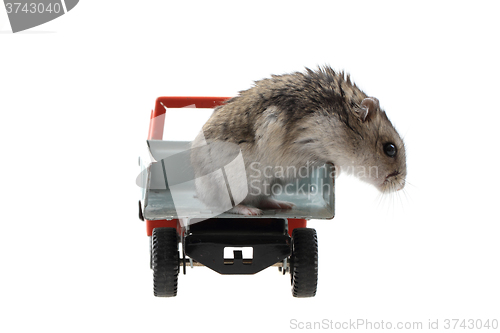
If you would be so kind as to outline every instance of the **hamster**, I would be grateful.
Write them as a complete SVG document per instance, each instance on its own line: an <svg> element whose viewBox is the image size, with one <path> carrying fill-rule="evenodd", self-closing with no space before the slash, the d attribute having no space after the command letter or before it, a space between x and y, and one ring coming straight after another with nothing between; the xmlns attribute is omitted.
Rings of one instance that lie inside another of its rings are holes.
<svg viewBox="0 0 500 333"><path fill-rule="evenodd" d="M346 172L372 184L383 193L399 190L405 186L406 170L406 156L404 142L380 106L378 99L368 96L353 83L348 74L337 72L326 65L315 70L307 68L302 72L274 76L255 82L254 86L216 108L192 144L191 162L195 172L198 197L208 206L230 208L229 212L246 215L262 215L262 209L291 209L293 204L274 199L268 190L274 183L284 183L286 177L272 174L271 170L308 165L334 164L336 174ZM240 151L242 158L241 167L227 165ZM232 196L231 205L222 205L222 199L230 189ZM226 173L210 173L226 164Z"/></svg>

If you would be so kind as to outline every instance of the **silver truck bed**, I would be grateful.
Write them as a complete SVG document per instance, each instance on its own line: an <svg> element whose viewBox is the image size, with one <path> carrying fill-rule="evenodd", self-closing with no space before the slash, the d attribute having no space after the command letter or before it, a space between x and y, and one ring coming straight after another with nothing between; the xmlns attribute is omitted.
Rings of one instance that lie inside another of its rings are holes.
<svg viewBox="0 0 500 333"><path fill-rule="evenodd" d="M149 153L153 159L151 164L143 166L143 174L145 187L142 198L143 215L146 220L156 220L184 218L191 219L202 219L214 217L214 213L197 198L194 180L185 182L180 186L176 185L175 192L175 204L160 160L189 150L190 142L148 140ZM229 213L223 213L215 216L221 218L225 217L234 218L254 218L259 217L319 219L330 219L334 217L334 180L332 176L333 166L325 165L322 172L311 172L309 178L295 179L288 188L292 189L289 194L284 193L273 198L296 204L291 210L264 210L262 216L246 216ZM186 172L190 172L189 168L186 164Z"/></svg>

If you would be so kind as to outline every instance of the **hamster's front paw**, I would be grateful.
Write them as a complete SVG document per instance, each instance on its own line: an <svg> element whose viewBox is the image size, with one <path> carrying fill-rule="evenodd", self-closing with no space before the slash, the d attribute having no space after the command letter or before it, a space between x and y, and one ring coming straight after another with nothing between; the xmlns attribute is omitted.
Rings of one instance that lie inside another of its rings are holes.
<svg viewBox="0 0 500 333"><path fill-rule="evenodd" d="M230 210L227 212L231 213L243 215L252 216L258 215L262 215L262 210L254 207L247 206L240 204L238 204Z"/></svg>

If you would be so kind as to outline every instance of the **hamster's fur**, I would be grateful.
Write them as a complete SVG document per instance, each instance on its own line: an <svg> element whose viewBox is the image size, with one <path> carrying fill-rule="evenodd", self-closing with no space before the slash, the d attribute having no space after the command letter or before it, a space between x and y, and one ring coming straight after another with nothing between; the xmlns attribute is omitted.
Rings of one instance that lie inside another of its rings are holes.
<svg viewBox="0 0 500 333"><path fill-rule="evenodd" d="M242 202L233 208L231 212L249 215L262 214L261 208L290 209L292 204L275 200L269 196L252 194L249 181L263 176L252 162L258 162L261 171L266 167L298 167L308 164L332 163L337 171L351 173L372 184L384 193L404 188L406 175L406 155L403 141L380 106L377 98L369 97L352 82L349 76L325 66L314 70L306 68L305 72L277 75L256 82L254 86L216 108L193 143L192 147L202 147L191 158L196 176L207 174L207 159L218 160L228 152L223 145L212 145L227 143L239 148L243 155L246 174L239 182L233 181L231 188L233 197L247 193ZM198 197L209 206L217 206L220 193L227 192L226 184L221 177L202 177L196 180ZM269 186L284 179L272 179L271 182L260 182L262 187Z"/></svg>

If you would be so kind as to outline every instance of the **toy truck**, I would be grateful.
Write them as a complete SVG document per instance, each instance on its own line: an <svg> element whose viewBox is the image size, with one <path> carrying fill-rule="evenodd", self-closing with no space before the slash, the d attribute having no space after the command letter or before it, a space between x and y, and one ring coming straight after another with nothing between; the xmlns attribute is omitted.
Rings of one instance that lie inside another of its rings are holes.
<svg viewBox="0 0 500 333"><path fill-rule="evenodd" d="M186 267L205 266L221 274L255 274L269 267L277 267L282 274L290 274L292 296L297 297L312 297L316 295L318 276L318 243L315 229L307 228L307 221L311 219L332 219L334 215L334 167L327 164L310 172L304 177L299 177L286 187L293 190L276 195L276 199L295 203L291 210L264 210L262 215L250 216L228 213L215 214L197 198L193 177L180 175L184 182L180 183L167 173L172 158L176 161L176 172L188 172L190 141L163 140L165 123L170 109L186 108L183 112L191 112L189 107L212 109L224 103L229 98L223 97L159 97L151 114L147 145L147 154L138 160L142 170L138 178L142 194L139 203L139 217L146 225L147 234L150 240L150 267L153 271L154 295L158 297L173 297L177 295L179 272L186 274ZM178 162L185 159L185 167Z"/></svg>

